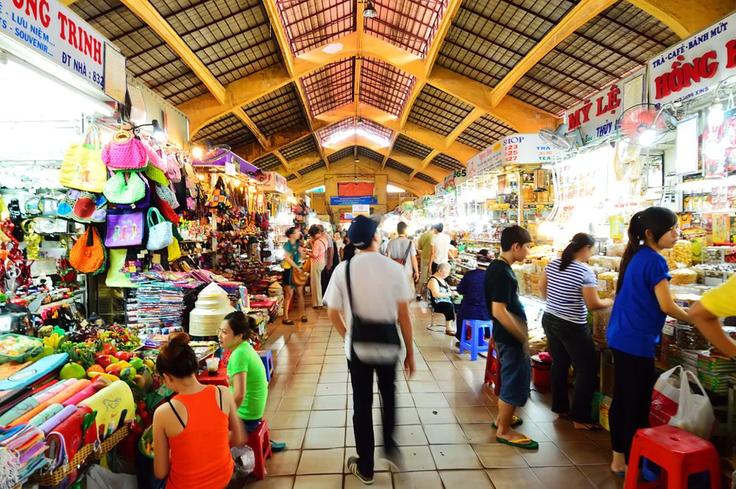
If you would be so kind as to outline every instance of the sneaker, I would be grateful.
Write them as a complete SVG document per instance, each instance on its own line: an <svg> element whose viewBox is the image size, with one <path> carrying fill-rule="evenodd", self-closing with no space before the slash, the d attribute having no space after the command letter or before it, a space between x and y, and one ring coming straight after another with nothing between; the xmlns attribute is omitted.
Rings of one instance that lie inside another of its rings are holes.
<svg viewBox="0 0 736 489"><path fill-rule="evenodd" d="M354 476L361 482L366 485L372 485L374 481L373 477L368 477L360 473L358 466L358 457L353 456L348 458L347 467Z"/></svg>

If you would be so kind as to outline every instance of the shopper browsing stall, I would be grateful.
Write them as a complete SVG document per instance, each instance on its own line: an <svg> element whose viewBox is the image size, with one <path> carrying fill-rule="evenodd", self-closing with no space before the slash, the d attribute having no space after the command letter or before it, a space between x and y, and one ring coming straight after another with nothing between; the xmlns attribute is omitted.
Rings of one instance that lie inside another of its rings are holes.
<svg viewBox="0 0 736 489"><path fill-rule="evenodd" d="M671 210L659 207L651 207L634 214L629 225L628 242L620 267L617 294L607 331L607 340L614 356L614 394L609 416L613 454L611 470L619 475L624 473L634 435L638 429L648 426L648 420L652 393L656 377L654 360L656 344L661 333L667 315L684 322L690 321L687 312L675 304L670 291L668 266L660 251L673 247L678 238L677 217Z"/></svg>
<svg viewBox="0 0 736 489"><path fill-rule="evenodd" d="M499 413L496 424L498 442L520 448L537 449L539 443L512 429L522 424L522 419L514 415L516 408L524 406L528 400L531 375L531 368L528 350L528 331L524 309L519 299L517 279L511 265L517 262L523 262L528 254L531 241L531 237L527 230L517 225L503 229L501 236L501 256L489 265L485 278L485 291L486 301L494 323L493 334L498 351L501 365L501 388L499 402Z"/></svg>
<svg viewBox="0 0 736 489"><path fill-rule="evenodd" d="M565 248L560 259L553 260L546 268L541 278L540 290L547 303L542 321L548 343L548 347L553 359L552 370L552 411L561 416L569 415L576 429L593 429L592 402L596 386L595 348L587 321L588 311L610 307L614 303L609 299L599 299L596 276L586 264L593 254L595 242L593 237L584 233L577 233ZM572 409L570 409L568 390L568 374L571 363L575 368L575 382Z"/></svg>
<svg viewBox="0 0 736 489"><path fill-rule="evenodd" d="M229 446L241 446L245 440L244 431L231 394L227 389L217 386L205 386L199 383L196 378L198 363L195 353L188 344L189 338L186 333L174 333L169 338L168 343L164 344L156 361L156 368L167 387L178 394L155 410L153 420L154 462L154 475L160 479L168 478L166 487L170 489L196 487L224 488L230 483L234 465Z"/></svg>
<svg viewBox="0 0 736 489"><path fill-rule="evenodd" d="M418 290L419 294L424 294L424 289L431 274L432 252L432 242L435 232L433 228L429 228L418 238L417 247L420 253L420 275L418 285Z"/></svg>
<svg viewBox="0 0 736 489"><path fill-rule="evenodd" d="M433 226L434 234L432 241L432 256L431 260L432 264L432 273L436 272L438 266L449 262L451 245L451 238L448 234L444 233L444 226L441 222Z"/></svg>
<svg viewBox="0 0 736 489"><path fill-rule="evenodd" d="M723 354L732 358L736 358L736 342L724 333L719 318L736 316L736 276L732 276L727 282L716 288L709 290L702 296L701 300L693 305L689 311L691 320L705 337Z"/></svg>
<svg viewBox="0 0 736 489"><path fill-rule="evenodd" d="M389 241L386 252L386 256L397 262L403 267L406 273L413 290L414 284L418 279L419 275L418 266L415 247L413 242L407 237L406 233L408 225L403 221L398 223L397 228L397 237Z"/></svg>
<svg viewBox="0 0 736 489"><path fill-rule="evenodd" d="M301 274L301 268L302 262L300 244L301 233L296 227L292 227L287 230L286 235L288 241L283 245L284 253L284 260L283 265L284 273L283 277L284 297L284 306L283 323L289 325L293 325L294 321L289 319L290 307L295 294L296 294L300 314L302 322L307 322L307 317L305 313L304 296L304 285L298 285L299 277L295 277L295 274Z"/></svg>
<svg viewBox="0 0 736 489"><path fill-rule="evenodd" d="M309 229L311 248L310 257L311 261L310 266L310 292L312 300L312 306L317 309L322 307L322 299L323 295L322 286L322 273L326 264L326 257L327 245L326 240L321 238L322 233L318 225L312 225Z"/></svg>
<svg viewBox="0 0 736 489"><path fill-rule="evenodd" d="M456 326L455 322L456 316L454 300L458 293L453 292L445 279L450 275L451 266L447 263L443 263L438 266L436 271L430 278L427 284L430 300L430 305L434 312L440 313L444 315L446 324L445 334L453 337L456 333Z"/></svg>

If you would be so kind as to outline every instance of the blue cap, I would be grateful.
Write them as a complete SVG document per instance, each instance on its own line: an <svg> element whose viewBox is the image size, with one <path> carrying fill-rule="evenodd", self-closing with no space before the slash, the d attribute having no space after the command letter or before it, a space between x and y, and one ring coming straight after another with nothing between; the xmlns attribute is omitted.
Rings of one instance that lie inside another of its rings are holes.
<svg viewBox="0 0 736 489"><path fill-rule="evenodd" d="M370 246L378 228L378 222L366 216L361 215L354 218L348 230L348 237L357 249L364 249Z"/></svg>

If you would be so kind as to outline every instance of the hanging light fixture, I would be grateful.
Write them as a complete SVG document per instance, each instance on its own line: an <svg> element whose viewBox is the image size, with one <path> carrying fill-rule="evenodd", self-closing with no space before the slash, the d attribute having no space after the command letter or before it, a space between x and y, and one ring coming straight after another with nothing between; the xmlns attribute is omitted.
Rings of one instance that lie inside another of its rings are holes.
<svg viewBox="0 0 736 489"><path fill-rule="evenodd" d="M365 5L363 12L363 16L366 18L374 18L378 16L378 14L371 0L366 0Z"/></svg>

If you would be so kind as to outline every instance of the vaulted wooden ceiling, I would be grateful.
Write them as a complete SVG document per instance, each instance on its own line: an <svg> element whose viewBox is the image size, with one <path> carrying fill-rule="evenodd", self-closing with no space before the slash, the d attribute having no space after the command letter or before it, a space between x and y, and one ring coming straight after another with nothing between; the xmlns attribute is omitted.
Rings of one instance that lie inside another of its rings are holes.
<svg viewBox="0 0 736 489"><path fill-rule="evenodd" d="M431 186L482 149L507 134L554 127L565 109L639 66L656 53L723 17L734 8L734 0L701 0L697 2L653 0L372 0L378 17L363 18L364 0L65 0L81 16L123 50L130 72L189 116L192 141L226 145L261 168L283 172L296 190L304 190L330 171L330 166L357 159L416 193L431 191Z"/></svg>

